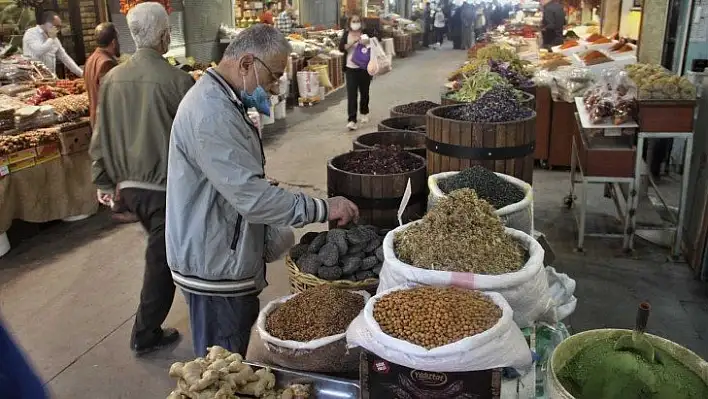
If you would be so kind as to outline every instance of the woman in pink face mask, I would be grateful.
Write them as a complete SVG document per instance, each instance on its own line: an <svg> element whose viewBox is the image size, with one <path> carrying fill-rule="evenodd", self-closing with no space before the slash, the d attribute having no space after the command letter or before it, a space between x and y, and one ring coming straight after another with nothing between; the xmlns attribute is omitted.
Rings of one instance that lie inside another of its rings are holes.
<svg viewBox="0 0 708 399"><path fill-rule="evenodd" d="M357 64L357 57L362 54L355 55L356 52L368 52L369 37L378 37L377 33L364 28L361 16L357 13L352 13L348 19L348 25L344 32L339 45L339 50L346 54L346 61L344 65L348 105L348 115L347 128L352 131L358 128L357 122L363 124L368 123L369 105L369 91L372 78L369 74L365 65ZM357 118L357 104L360 118Z"/></svg>

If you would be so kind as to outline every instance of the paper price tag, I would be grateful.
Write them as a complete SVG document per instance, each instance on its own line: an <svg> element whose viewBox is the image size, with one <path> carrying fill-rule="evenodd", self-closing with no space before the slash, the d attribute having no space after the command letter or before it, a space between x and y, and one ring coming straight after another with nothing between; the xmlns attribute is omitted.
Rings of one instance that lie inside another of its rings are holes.
<svg viewBox="0 0 708 399"><path fill-rule="evenodd" d="M399 223L399 226L403 225L402 216L406 209L411 196L411 192L412 190L410 177L407 182L406 188L398 210L397 215Z"/></svg>

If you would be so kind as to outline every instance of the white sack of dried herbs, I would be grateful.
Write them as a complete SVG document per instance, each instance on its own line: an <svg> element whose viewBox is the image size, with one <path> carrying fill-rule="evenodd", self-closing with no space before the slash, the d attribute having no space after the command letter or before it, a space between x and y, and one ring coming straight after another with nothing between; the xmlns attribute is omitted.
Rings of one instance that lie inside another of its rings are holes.
<svg viewBox="0 0 708 399"><path fill-rule="evenodd" d="M481 199L487 199L483 196L493 197L493 201L487 201L494 206L495 200L500 206L496 207L494 213L500 217L504 225L531 234L533 233L533 193L532 186L522 180L505 174L489 171L480 166L467 169L464 171L468 178L461 181L450 182L449 178L461 176L462 172L456 171L438 173L428 177L428 185L429 193L427 207L428 211L432 210L442 198L447 196L445 189L449 189L452 184L458 184L460 188L465 187L474 189L478 195L482 192ZM520 194L512 192L514 187ZM448 185L443 184L447 179ZM490 174L495 178L489 178ZM499 184L500 181L507 184ZM484 171L488 173L479 173Z"/></svg>

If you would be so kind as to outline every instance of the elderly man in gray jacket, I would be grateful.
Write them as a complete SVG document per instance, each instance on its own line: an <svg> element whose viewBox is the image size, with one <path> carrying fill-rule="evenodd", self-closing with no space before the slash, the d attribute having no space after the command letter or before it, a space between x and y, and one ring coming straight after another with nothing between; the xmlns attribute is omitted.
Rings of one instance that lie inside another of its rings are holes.
<svg viewBox="0 0 708 399"><path fill-rule="evenodd" d="M358 208L346 198L316 199L301 193L292 193L272 185L266 180L264 172L265 159L259 133L245 112L250 108L256 108L262 113L269 113L269 97L276 92L279 78L284 72L291 49L283 35L270 25L258 24L243 31L231 42L218 66L208 70L181 102L172 127L168 162L166 239L168 260L175 284L182 289L188 304L194 349L197 356L204 356L207 346L218 345L245 355L252 327L259 311L259 293L266 287L265 270L266 236L285 226L301 227L307 224L331 220L343 225L358 219Z"/></svg>

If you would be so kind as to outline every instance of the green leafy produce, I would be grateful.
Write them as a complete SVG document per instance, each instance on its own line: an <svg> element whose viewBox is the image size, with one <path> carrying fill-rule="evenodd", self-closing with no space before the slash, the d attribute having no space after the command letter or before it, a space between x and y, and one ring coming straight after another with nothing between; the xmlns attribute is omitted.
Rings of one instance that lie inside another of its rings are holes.
<svg viewBox="0 0 708 399"><path fill-rule="evenodd" d="M497 86L507 86L509 85L500 75L485 68L479 70L474 74L463 80L461 88L449 96L451 98L458 101L468 102L472 102L476 100L493 88Z"/></svg>
<svg viewBox="0 0 708 399"><path fill-rule="evenodd" d="M708 386L694 373L671 356L668 352L655 348L659 362L649 363L642 357L630 351L614 351L615 339L607 339L584 348L577 354L559 371L558 376L563 386L577 399L691 399L708 398Z"/></svg>

